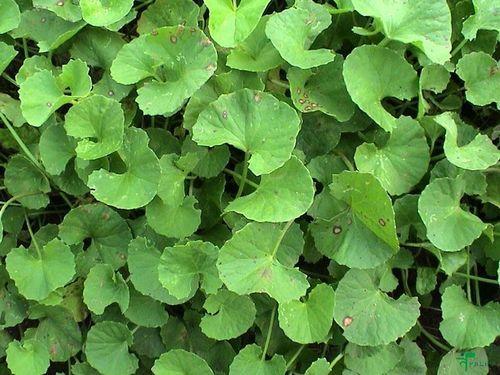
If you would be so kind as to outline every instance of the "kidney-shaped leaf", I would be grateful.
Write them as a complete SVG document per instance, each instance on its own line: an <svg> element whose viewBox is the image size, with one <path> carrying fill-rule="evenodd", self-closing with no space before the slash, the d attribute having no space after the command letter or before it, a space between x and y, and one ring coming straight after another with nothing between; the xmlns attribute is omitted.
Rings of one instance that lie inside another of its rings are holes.
<svg viewBox="0 0 500 375"><path fill-rule="evenodd" d="M18 375L40 375L45 374L50 364L49 352L43 343L35 339L27 339L22 344L18 341L11 341L6 349L7 361L8 366L12 373Z"/></svg>
<svg viewBox="0 0 500 375"><path fill-rule="evenodd" d="M424 131L418 122L407 117L399 119L390 136L389 140L381 147L371 143L364 143L356 149L355 158L356 165L359 171L364 172L371 173L377 177L381 184L388 193L392 195L398 195L406 193L410 191L412 187L418 183L427 171L430 159L429 150Z"/></svg>
<svg viewBox="0 0 500 375"><path fill-rule="evenodd" d="M254 174L259 175L269 173L280 167L288 160L295 145L295 140L299 130L300 120L296 112L287 104L280 101L270 94L248 89L242 89L230 94L222 95L201 112L193 128L193 140L202 146L214 146L226 143L231 145L250 154L249 168Z"/></svg>
<svg viewBox="0 0 500 375"><path fill-rule="evenodd" d="M242 0L237 3L231 0L204 0L210 12L209 23L210 34L217 43L223 47L234 47L246 39L255 28L270 0Z"/></svg>
<svg viewBox="0 0 500 375"><path fill-rule="evenodd" d="M333 289L326 284L319 284L311 290L306 301L303 302L295 300L285 303L279 305L278 313L279 325L290 339L301 344L305 344L324 341L327 337L333 321L334 293Z"/></svg>
<svg viewBox="0 0 500 375"><path fill-rule="evenodd" d="M99 95L94 95L80 101L69 110L65 118L65 128L68 135L79 139L76 152L79 157L85 160L92 160L100 158L118 150L121 146L123 141L124 125L124 115L120 103L112 99Z"/></svg>
<svg viewBox="0 0 500 375"><path fill-rule="evenodd" d="M229 290L241 295L259 292L263 292L268 294L280 303L284 303L301 297L305 294L309 284L305 275L291 265L284 265L278 256L278 251L282 241L290 225L281 226L276 224L250 223L240 230L234 233L233 237L224 244L219 253L217 265L219 276Z"/></svg>
<svg viewBox="0 0 500 375"><path fill-rule="evenodd" d="M89 330L85 347L85 354L89 363L103 375L127 375L134 374L138 367L138 361L134 354L130 354L128 348L132 345L133 339L132 333L124 324L110 321L104 321L96 324Z"/></svg>
<svg viewBox="0 0 500 375"><path fill-rule="evenodd" d="M146 132L141 129L135 128L129 128L126 132L122 147L118 152L119 155L126 167L125 173L115 173L102 169L95 171L89 176L87 185L92 189L92 193L96 199L102 202L115 207L125 209L132 209L145 206L153 199L157 192L160 176L160 168L158 159L152 150L148 147L149 139Z"/></svg>
<svg viewBox="0 0 500 375"><path fill-rule="evenodd" d="M94 26L108 26L120 20L128 14L131 9L133 4L133 0L79 0L83 18L86 22Z"/></svg>
<svg viewBox="0 0 500 375"><path fill-rule="evenodd" d="M388 38L411 44L422 50L432 62L443 64L450 58L451 42L451 14L446 0L352 0L355 10L366 16L374 17L377 23L379 23L384 33Z"/></svg>
<svg viewBox="0 0 500 375"><path fill-rule="evenodd" d="M364 346L375 346L389 344L407 333L415 324L419 315L420 305L416 297L411 298L404 294L396 300L390 297L379 289L379 285L381 276L379 270L368 270L350 269L344 276L339 283L335 293L334 319L343 329L343 335L351 343Z"/></svg>
<svg viewBox="0 0 500 375"><path fill-rule="evenodd" d="M302 69L307 69L326 64L334 60L335 53L331 50L323 49L309 50L316 37L331 24L331 16L325 7L310 0L296 0L294 6L279 13L272 15L266 26L266 34L280 54L287 62Z"/></svg>
<svg viewBox="0 0 500 375"><path fill-rule="evenodd" d="M286 362L282 355L274 355L271 359L267 360L263 357L261 348L255 344L251 344L241 349L232 362L229 369L229 375L251 374L256 375L285 375L286 369Z"/></svg>
<svg viewBox="0 0 500 375"><path fill-rule="evenodd" d="M153 374L158 375L188 374L205 375L212 375L214 374L207 362L203 359L194 353L189 352L182 349L175 349L163 354L156 360L152 369Z"/></svg>
<svg viewBox="0 0 500 375"><path fill-rule="evenodd" d="M169 0L156 0L143 12L142 12L137 24L137 30L139 34L145 34L150 33L154 30L166 26L175 26L179 25L192 26L197 26L198 20L198 14L200 10L197 4L191 0L177 0L173 2Z"/></svg>
<svg viewBox="0 0 500 375"><path fill-rule="evenodd" d="M421 194L418 203L418 211L427 229L427 237L434 246L444 251L458 251L469 245L480 236L483 231L487 228L487 224L483 223L478 217L469 212L462 209L460 204L467 183L460 176L454 179L448 177L435 179L429 183Z"/></svg>
<svg viewBox="0 0 500 375"><path fill-rule="evenodd" d="M418 94L418 85L417 74L411 65L401 56L394 51L386 48L370 45L364 45L355 49L345 60L343 73L347 88L353 101L379 125L390 133L397 124L397 120L383 108L382 100L387 97L395 97L401 100L410 99Z"/></svg>
<svg viewBox="0 0 500 375"><path fill-rule="evenodd" d="M251 194L235 199L226 207L225 212L232 211L240 213L249 219L261 222L285 222L296 218L304 214L312 204L314 195L314 191L313 182L309 172L299 159L294 156L281 167L267 175L262 176L260 183L256 190Z"/></svg>

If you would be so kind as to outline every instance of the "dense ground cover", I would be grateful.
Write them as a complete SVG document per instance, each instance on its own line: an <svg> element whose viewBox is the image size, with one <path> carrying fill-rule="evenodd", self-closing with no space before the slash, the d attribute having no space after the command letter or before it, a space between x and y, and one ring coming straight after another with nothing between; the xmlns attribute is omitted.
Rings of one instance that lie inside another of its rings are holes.
<svg viewBox="0 0 500 375"><path fill-rule="evenodd" d="M500 223L499 111L500 87L497 46L500 28L499 0L339 0L327 2L307 0L144 0L0 0L0 163L2 169L0 227L0 374L30 375L63 373L79 375L176 374L200 375L367 374L498 374L500 321L499 289Z"/></svg>

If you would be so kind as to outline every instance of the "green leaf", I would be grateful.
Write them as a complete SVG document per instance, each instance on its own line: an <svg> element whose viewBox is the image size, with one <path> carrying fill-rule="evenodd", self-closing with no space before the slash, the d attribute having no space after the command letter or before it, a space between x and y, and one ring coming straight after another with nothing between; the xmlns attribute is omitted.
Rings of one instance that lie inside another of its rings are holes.
<svg viewBox="0 0 500 375"><path fill-rule="evenodd" d="M330 370L330 363L324 358L319 358L309 366L310 367L306 370L305 375L329 375L331 371Z"/></svg>
<svg viewBox="0 0 500 375"><path fill-rule="evenodd" d="M219 252L218 248L209 242L195 241L191 241L184 245L176 245L172 247L166 247L161 257L158 267L158 272L160 283L175 297L179 299L184 299L194 294L193 289L197 290L199 285L207 294L214 293L221 287L222 283L219 278L218 272L216 266L217 257Z"/></svg>
<svg viewBox="0 0 500 375"><path fill-rule="evenodd" d="M411 341L404 337L399 346L404 349L403 357L398 363L389 373L391 375L405 375L411 373L417 375L423 375L427 374L427 368L425 360L419 347L416 343Z"/></svg>
<svg viewBox="0 0 500 375"><path fill-rule="evenodd" d="M132 237L130 230L125 220L115 211L111 208L99 203L93 204L83 205L73 209L65 216L62 222L59 226L59 236L67 245L77 245L86 242L90 239L90 244L85 251L84 254L92 258L94 262L101 262L109 264L115 269L122 267L126 262L127 247Z"/></svg>
<svg viewBox="0 0 500 375"><path fill-rule="evenodd" d="M156 29L166 26L173 26L182 25L196 27L198 24L198 19L199 7L191 0L180 0L173 2L166 0L156 0L142 13L138 22L137 32L142 35L153 32Z"/></svg>
<svg viewBox="0 0 500 375"><path fill-rule="evenodd" d="M248 195L235 199L225 208L225 212L233 211L242 214L248 219L261 222L283 222L291 220L300 216L306 212L313 202L314 192L313 181L308 171L299 159L293 156L283 166L267 175L262 176L260 183L254 192Z"/></svg>
<svg viewBox="0 0 500 375"><path fill-rule="evenodd" d="M227 340L238 337L246 332L254 323L256 311L255 306L250 297L246 296L240 296L230 291L222 289L217 292L217 294L209 295L205 301L203 307L208 312L201 320L200 327L202 331L207 337L219 340Z"/></svg>
<svg viewBox="0 0 500 375"><path fill-rule="evenodd" d="M267 174L282 166L290 157L295 144L295 139L299 130L300 119L295 111L285 103L280 101L270 94L248 89L243 89L227 95L222 95L201 112L193 128L193 140L201 146L214 146L227 143L250 154L249 169L256 175ZM277 123L283 124L283 126L271 126Z"/></svg>
<svg viewBox="0 0 500 375"><path fill-rule="evenodd" d="M67 164L75 155L75 151L76 143L73 139L69 138L62 126L54 124L46 128L40 137L39 144L39 150L41 159L46 171L53 175L58 175L64 172Z"/></svg>
<svg viewBox="0 0 500 375"><path fill-rule="evenodd" d="M397 120L382 106L382 100L387 97L394 97L401 100L410 99L418 94L418 84L417 75L414 69L405 59L395 52L389 49L371 45L364 45L353 50L345 60L343 73L348 91L353 101L379 125L385 130L391 132L397 125Z"/></svg>
<svg viewBox="0 0 500 375"><path fill-rule="evenodd" d="M50 11L42 9L30 9L22 12L21 21L18 28L11 33L14 38L30 38L38 43L39 52L46 52L55 50L64 43L69 40L83 28L87 24L83 21L75 22L71 22L59 17L54 13Z"/></svg>
<svg viewBox="0 0 500 375"><path fill-rule="evenodd" d="M49 197L45 194L51 191L49 182L46 176L26 158L21 155L15 155L8 161L5 171L4 180L4 184L12 196L16 196L26 194L34 194L17 199L24 206L33 209L37 209L45 207L49 202Z"/></svg>
<svg viewBox="0 0 500 375"><path fill-rule="evenodd" d="M46 0L33 0L33 6L36 8L49 10L54 13L61 18L68 21L73 22L78 21L82 19L81 11L78 3L73 3L72 1L58 0L60 1Z"/></svg>
<svg viewBox="0 0 500 375"><path fill-rule="evenodd" d="M386 261L398 251L399 247L396 231L394 213L391 200L377 179L373 176L365 173L345 171L333 177L333 181L330 185L330 193L333 197L332 207L325 212L325 217L318 218L311 226L311 231L317 247L320 252L341 264L356 268L373 268Z"/></svg>
<svg viewBox="0 0 500 375"><path fill-rule="evenodd" d="M309 285L306 276L293 266L297 259L291 264L284 261L280 252L283 239L286 235L291 223L284 225L251 222L235 233L231 239L227 241L220 250L217 265L219 276L229 290L241 295L260 292L268 294L280 303L284 303L304 296Z"/></svg>
<svg viewBox="0 0 500 375"><path fill-rule="evenodd" d="M68 246L58 239L53 239L40 249L36 243L37 252L30 251L22 246L11 250L6 259L6 267L11 277L15 282L20 293L27 298L39 301L45 298L53 291L67 284L73 277L75 273L75 263L73 254Z"/></svg>
<svg viewBox="0 0 500 375"><path fill-rule="evenodd" d="M7 358L7 365L14 375L44 375L50 364L48 350L43 344L43 343L35 339L31 339L29 340L25 340L22 344L18 341L11 341L6 350Z"/></svg>
<svg viewBox="0 0 500 375"><path fill-rule="evenodd" d="M284 375L286 371L286 363L284 358L280 355L274 355L270 360L262 360L262 349L258 346L254 344L245 346L238 354L234 359L229 368L229 375L249 374L260 375Z"/></svg>
<svg viewBox="0 0 500 375"><path fill-rule="evenodd" d="M118 21L127 15L133 6L133 0L79 0L83 18L86 22L94 26L108 26Z"/></svg>
<svg viewBox="0 0 500 375"><path fill-rule="evenodd" d="M207 362L196 354L180 349L174 349L163 354L156 360L152 369L153 374L158 375L183 374L210 375L214 374Z"/></svg>
<svg viewBox="0 0 500 375"><path fill-rule="evenodd" d="M94 160L110 154L115 151L119 150L123 143L124 123L124 116L122 108L118 102L100 95L94 95L80 101L70 109L66 115L64 124L67 134L79 140L76 148L76 152L79 158L86 160Z"/></svg>
<svg viewBox="0 0 500 375"><path fill-rule="evenodd" d="M138 367L138 361L134 354L130 354L128 348L133 343L133 338L132 334L124 324L108 321L95 324L88 332L85 350L86 357L90 365L99 371L102 375L125 375L134 374Z"/></svg>
<svg viewBox="0 0 500 375"><path fill-rule="evenodd" d="M134 288L130 288L130 300L128 309L124 313L125 317L135 324L142 327L161 327L167 323L169 316L162 303L152 298L137 292Z"/></svg>
<svg viewBox="0 0 500 375"><path fill-rule="evenodd" d="M417 122L407 117L403 117L397 121L395 126L388 140L383 146L379 147L375 144L371 143L364 143L357 148L354 158L357 166L360 172L372 173L378 179L385 190L392 195L398 195L409 192L422 178L427 171L430 159L429 149L423 128Z"/></svg>
<svg viewBox="0 0 500 375"><path fill-rule="evenodd" d="M130 279L136 290L159 301L172 305L180 304L192 298L197 289L193 287L192 294L183 299L177 299L170 294L167 289L163 287L159 280L158 266L160 262L161 252L153 246L143 237L138 237L130 242L128 249L128 266L130 274Z"/></svg>
<svg viewBox="0 0 500 375"><path fill-rule="evenodd" d="M430 267L422 267L417 269L417 273L416 286L417 294L424 295L431 292L435 289L437 281L436 271Z"/></svg>
<svg viewBox="0 0 500 375"><path fill-rule="evenodd" d="M450 58L451 42L451 14L446 0L420 0L416 2L409 2L405 0L352 0L355 10L365 16L374 17L377 26L381 28L386 37L405 43L412 44L423 51L431 61L442 65Z"/></svg>
<svg viewBox="0 0 500 375"><path fill-rule="evenodd" d="M149 139L146 132L137 128L130 128L126 130L122 147L118 150L118 154L125 165L126 169L124 173L116 173L102 169L93 172L89 177L87 185L91 188L93 196L98 200L109 205L119 208L126 209L132 209L145 206L153 199L158 190L158 185L160 178L160 169L159 162L155 154L148 146Z"/></svg>
<svg viewBox="0 0 500 375"><path fill-rule="evenodd" d="M347 368L359 374L366 374L381 375L389 373L393 370L403 357L403 349L399 347L395 342L384 346L377 346L373 347L369 346L360 346L350 343L346 345L344 361Z"/></svg>
<svg viewBox="0 0 500 375"><path fill-rule="evenodd" d="M500 303L492 301L483 306L476 306L469 302L460 286L453 285L446 288L442 296L441 310L444 316L439 328L444 338L454 347L459 349L463 349L479 347L486 347L495 341L496 337L500 335Z"/></svg>
<svg viewBox="0 0 500 375"><path fill-rule="evenodd" d="M487 135L478 134L474 137L476 131L462 122L456 114L450 112L446 112L434 118L437 123L446 129L446 136L444 144L444 151L447 158L451 163L461 168L471 170L483 170L497 163L500 158L500 152Z"/></svg>
<svg viewBox="0 0 500 375"><path fill-rule="evenodd" d="M19 25L21 16L18 5L14 0L0 0L0 14L2 14L2 17L0 21L0 34L6 33L14 29Z"/></svg>
<svg viewBox="0 0 500 375"><path fill-rule="evenodd" d="M339 121L348 121L354 114L355 107L347 91L342 73L344 60L341 56L336 56L334 61L316 68L305 70L293 67L288 70L287 76L290 82L290 90L292 99L296 108L305 113L315 111L320 111L334 117Z"/></svg>
<svg viewBox="0 0 500 375"><path fill-rule="evenodd" d="M427 236L433 245L444 251L458 251L473 243L487 227L478 217L469 212L462 209L460 203L465 191L465 181L461 178L446 178L437 178L427 185L420 197L418 203L418 212L427 229Z"/></svg>
<svg viewBox="0 0 500 375"><path fill-rule="evenodd" d="M467 100L475 105L484 106L493 102L499 105L500 101L500 68L497 61L489 55L483 52L473 52L464 56L458 61L456 71L460 78L465 81L466 95Z"/></svg>
<svg viewBox="0 0 500 375"><path fill-rule="evenodd" d="M219 45L226 48L235 47L246 39L256 27L263 13L270 0L242 0L238 3L227 0L206 0L205 3L210 12L209 25L210 34Z"/></svg>
<svg viewBox="0 0 500 375"><path fill-rule="evenodd" d="M396 340L407 333L415 324L420 313L419 309L420 305L416 297L411 298L404 294L396 300L383 293L379 288L381 274L380 269L370 270L360 270L352 268L346 273L339 283L335 293L334 319L343 329L343 335L349 342L363 346L371 346L386 345Z"/></svg>
<svg viewBox="0 0 500 375"><path fill-rule="evenodd" d="M145 82L138 90L137 104L145 114L154 115L171 114L177 112L188 98L196 92L213 74L216 68L216 61L217 55L214 46L200 29L181 26L159 28L150 34L141 36L122 48L115 59L111 68L112 78L119 83L126 84L135 83L149 77L155 78Z"/></svg>
<svg viewBox="0 0 500 375"><path fill-rule="evenodd" d="M475 39L479 30L490 30L497 31L497 39L499 38L500 22L497 16L498 9L498 5L496 2L488 0L473 0L474 8L474 14L468 17L463 24L462 33L466 39L471 40Z"/></svg>
<svg viewBox="0 0 500 375"><path fill-rule="evenodd" d="M105 308L115 302L119 305L122 312L125 312L128 308L130 299L128 286L119 272L114 273L113 267L107 264L97 264L91 269L84 282L83 299L89 310L99 315L104 313Z"/></svg>
<svg viewBox="0 0 500 375"><path fill-rule="evenodd" d="M326 284L319 284L310 291L307 299L303 302L295 300L285 303L279 305L278 314L279 325L290 339L301 344L305 344L325 341L333 322L334 293L332 288Z"/></svg>
<svg viewBox="0 0 500 375"><path fill-rule="evenodd" d="M16 56L17 52L14 48L14 47L0 41L0 74L2 74L7 67Z"/></svg>
<svg viewBox="0 0 500 375"><path fill-rule="evenodd" d="M484 348L476 348L476 349L460 352L454 349L447 353L441 360L437 373L439 375L486 375L489 373L488 358Z"/></svg>
<svg viewBox="0 0 500 375"><path fill-rule="evenodd" d="M273 69L280 65L283 61L279 53L267 36L265 32L266 26L270 16L268 15L262 17L256 27L246 39L233 48L227 57L227 65L232 68L246 71L257 72L264 72Z"/></svg>
<svg viewBox="0 0 500 375"><path fill-rule="evenodd" d="M86 64L79 60L71 60L69 63L63 66L61 74L55 77L51 71L45 70L40 71L27 78L24 82L20 84L19 94L21 102L21 108L24 116L29 124L35 126L40 126L58 109L65 104L69 103L76 99L87 96L90 91L92 86L90 77L88 75L89 70ZM70 89L71 95L64 94L66 89Z"/></svg>
<svg viewBox="0 0 500 375"><path fill-rule="evenodd" d="M302 69L307 69L326 64L334 60L335 52L327 49L309 49L318 35L331 24L331 16L328 12L325 7L310 0L296 0L294 6L283 11L272 15L266 25L266 34L280 54L287 62Z"/></svg>

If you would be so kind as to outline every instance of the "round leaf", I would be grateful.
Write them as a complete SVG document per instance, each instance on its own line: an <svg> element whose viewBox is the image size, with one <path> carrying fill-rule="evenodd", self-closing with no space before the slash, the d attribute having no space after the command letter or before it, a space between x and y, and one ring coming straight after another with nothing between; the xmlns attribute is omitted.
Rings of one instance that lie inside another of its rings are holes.
<svg viewBox="0 0 500 375"><path fill-rule="evenodd" d="M258 375L284 375L286 371L286 363L284 358L280 355L275 355L269 360L262 360L262 350L259 346L252 344L242 348L229 367L229 375L251 374Z"/></svg>
<svg viewBox="0 0 500 375"><path fill-rule="evenodd" d="M120 20L128 14L131 9L133 4L133 0L80 0L80 5L82 13L83 19L88 23L95 26L108 26Z"/></svg>
<svg viewBox="0 0 500 375"><path fill-rule="evenodd" d="M72 278L75 273L75 263L73 254L68 246L58 239L53 239L35 253L22 247L16 248L11 250L6 259L6 267L11 277L15 282L20 293L28 299L41 300L45 298L53 291L67 284ZM35 244L36 248L40 245Z"/></svg>
<svg viewBox="0 0 500 375"><path fill-rule="evenodd" d="M419 199L418 204L418 212L427 229L427 236L433 245L444 251L458 251L473 243L487 227L478 217L469 212L462 209L460 203L464 194L465 182L462 178L451 179L446 177L435 179L426 186Z"/></svg>
<svg viewBox="0 0 500 375"><path fill-rule="evenodd" d="M183 374L210 375L214 374L210 367L204 359L193 353L180 349L175 349L161 355L156 361L152 369L153 374L158 375Z"/></svg>
<svg viewBox="0 0 500 375"><path fill-rule="evenodd" d="M169 316L162 303L152 298L137 292L134 288L130 288L130 301L128 309L124 313L125 317L133 323L142 327L161 327L167 323Z"/></svg>
<svg viewBox="0 0 500 375"><path fill-rule="evenodd" d="M278 255L282 241L287 232L290 225L281 226L276 224L258 223L249 223L240 230L234 233L233 237L225 243L220 250L217 265L219 276L229 290L241 295L260 292L267 293L281 304L301 297L305 294L309 284L305 275L292 265L284 263Z"/></svg>
<svg viewBox="0 0 500 375"><path fill-rule="evenodd" d="M303 302L294 300L279 305L278 316L280 326L288 337L294 341L303 344L319 342L326 340L333 321L334 293L332 288L325 284L319 284L311 290L306 301Z"/></svg>
<svg viewBox="0 0 500 375"><path fill-rule="evenodd" d="M416 297L411 298L404 294L396 300L390 297L379 289L380 275L380 270L368 270L350 269L344 276L339 283L335 293L334 319L344 330L343 335L349 342L363 346L371 346L386 345L396 340L407 333L415 324L419 315L419 309L420 305Z"/></svg>
<svg viewBox="0 0 500 375"><path fill-rule="evenodd" d="M16 375L41 375L46 373L50 363L48 350L41 342L34 339L26 340L21 344L19 341L11 341L6 350L8 368Z"/></svg>
<svg viewBox="0 0 500 375"><path fill-rule="evenodd" d="M133 343L133 338L132 334L124 324L108 321L95 324L88 332L85 350L86 357L90 365L99 371L102 375L125 375L134 374L138 367L138 361L134 354L130 354L128 348Z"/></svg>
<svg viewBox="0 0 500 375"><path fill-rule="evenodd" d="M300 119L291 107L280 101L270 94L248 89L243 89L227 95L222 95L201 112L193 128L193 140L201 146L214 146L227 143L250 154L249 168L254 174L259 175L269 173L280 167L289 159L295 144L295 140L299 130ZM279 127L274 124L281 124Z"/></svg>
<svg viewBox="0 0 500 375"><path fill-rule="evenodd" d="M364 374L383 375L391 372L401 360L403 356L403 349L399 347L396 343L391 343L387 345L383 346L369 347L371 346L360 346L350 343L346 346L345 353L344 362L347 368L359 374Z"/></svg>
<svg viewBox="0 0 500 375"><path fill-rule="evenodd" d="M87 160L94 160L108 155L117 150L122 146L124 129L124 116L122 108L118 102L100 95L94 95L80 101L70 109L66 115L64 124L67 134L80 140L79 141L76 150L78 157Z"/></svg>
<svg viewBox="0 0 500 375"><path fill-rule="evenodd" d="M63 173L69 160L75 156L75 150L76 142L68 137L63 127L56 124L53 124L44 130L40 137L39 146L40 156L46 171L51 174L56 175Z"/></svg>
<svg viewBox="0 0 500 375"><path fill-rule="evenodd" d="M395 52L389 49L371 45L364 45L353 50L345 60L343 73L348 91L353 101L379 125L387 131L391 132L397 125L397 120L383 108L382 100L387 97L395 97L401 100L410 99L418 94L418 84L417 75L414 69L405 59Z"/></svg>
<svg viewBox="0 0 500 375"><path fill-rule="evenodd" d="M95 171L89 176L87 185L92 189L92 193L96 199L102 202L115 207L125 209L132 209L144 206L152 200L157 193L160 176L160 168L158 159L152 150L148 147L149 139L147 135L143 130L136 128L128 128L125 134L124 143L118 153L126 167L125 173L114 173L102 169Z"/></svg>
<svg viewBox="0 0 500 375"><path fill-rule="evenodd" d="M430 159L429 149L423 128L415 121L405 116L399 120L393 130L388 141L382 147L378 147L374 144L370 143L365 143L357 147L354 159L358 169L362 172L371 173L376 176L385 190L392 195L398 195L409 192L421 179L427 171Z"/></svg>
<svg viewBox="0 0 500 375"><path fill-rule="evenodd" d="M314 192L313 182L309 172L299 159L293 156L283 166L267 175L262 176L261 182L257 188L253 193L233 200L225 209L226 212L233 211L242 214L249 219L261 222L283 222L291 220L300 216L306 212L313 202Z"/></svg>
<svg viewBox="0 0 500 375"><path fill-rule="evenodd" d="M167 0L157 0L149 6L143 13L142 11L138 24L137 30L140 35L150 33L161 27L183 25L196 27L198 24L198 14L200 10L196 3L191 0L178 0L174 2Z"/></svg>
<svg viewBox="0 0 500 375"><path fill-rule="evenodd" d="M17 4L14 0L0 0L0 14L2 14L2 18L0 20L0 34L3 34L10 31L10 30L14 29L19 25L20 21L20 16L21 16L19 8Z"/></svg>

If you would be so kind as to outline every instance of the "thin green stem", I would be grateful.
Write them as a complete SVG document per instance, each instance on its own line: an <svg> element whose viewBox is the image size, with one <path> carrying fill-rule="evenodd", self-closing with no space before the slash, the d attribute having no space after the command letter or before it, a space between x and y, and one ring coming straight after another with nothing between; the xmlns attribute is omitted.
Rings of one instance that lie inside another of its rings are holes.
<svg viewBox="0 0 500 375"><path fill-rule="evenodd" d="M245 185L248 173L248 162L250 155L247 151L244 157L243 165L243 169L240 182L237 193L235 197L235 198L239 198L243 192Z"/></svg>
<svg viewBox="0 0 500 375"><path fill-rule="evenodd" d="M232 176L237 178L241 180L242 179L242 175L238 174L238 173L226 168L225 167L224 171ZM247 183L251 186L258 189L259 185L250 180L247 180L246 183Z"/></svg>
<svg viewBox="0 0 500 375"><path fill-rule="evenodd" d="M460 272L456 272L452 274L454 275L467 278L473 280L477 280L477 281L491 284L498 285L498 281L497 280L485 278L468 274L465 274Z"/></svg>
<svg viewBox="0 0 500 375"><path fill-rule="evenodd" d="M279 236L273 249L272 256L272 258L275 258L276 254L283 239L291 225L293 224L294 220L293 218L292 220L291 220L285 224L284 228L281 231Z"/></svg>
<svg viewBox="0 0 500 375"><path fill-rule="evenodd" d="M495 167L491 167L487 169L483 172L490 173L500 173L500 168Z"/></svg>
<svg viewBox="0 0 500 375"><path fill-rule="evenodd" d="M451 348L446 345L442 343L433 335L424 328L419 321L417 321L417 325L418 325L423 335L435 346L447 352L451 350Z"/></svg>
<svg viewBox="0 0 500 375"><path fill-rule="evenodd" d="M378 43L379 48L380 47L384 47L391 41L388 37L384 37L384 39Z"/></svg>
<svg viewBox="0 0 500 375"><path fill-rule="evenodd" d="M439 154L431 157L430 160L433 161L438 161L444 159L446 157L444 153L440 154Z"/></svg>
<svg viewBox="0 0 500 375"><path fill-rule="evenodd" d="M470 251L468 247L467 248L467 278L466 285L467 297L470 303L472 303L472 297L470 279Z"/></svg>
<svg viewBox="0 0 500 375"><path fill-rule="evenodd" d="M278 86L283 88L288 89L290 88L290 85L287 83L280 80L274 79L270 79L269 81Z"/></svg>
<svg viewBox="0 0 500 375"><path fill-rule="evenodd" d="M133 8L137 11L149 5L155 1L156 0L148 0L144 2L143 3L138 5L135 7Z"/></svg>
<svg viewBox="0 0 500 375"><path fill-rule="evenodd" d="M276 311L276 305L275 305L272 310L266 339L265 344L262 355L261 359L262 363L265 359L269 345L271 337L273 327Z"/></svg>
<svg viewBox="0 0 500 375"><path fill-rule="evenodd" d="M344 355L343 353L339 353L332 361L329 366L329 371L331 371L336 364L342 359Z"/></svg>
<svg viewBox="0 0 500 375"><path fill-rule="evenodd" d="M305 347L307 345L301 345L294 355L291 358L287 363L286 366L286 370L289 370L292 366L301 353Z"/></svg>
<svg viewBox="0 0 500 375"><path fill-rule="evenodd" d="M428 242L414 243L408 242L404 242L406 243L401 243L402 246L411 247L419 248L423 248L433 246L432 243Z"/></svg>
<svg viewBox="0 0 500 375"><path fill-rule="evenodd" d="M27 40L26 38L22 38L22 42L24 54L25 58L29 58L29 51L28 47Z"/></svg>
<svg viewBox="0 0 500 375"><path fill-rule="evenodd" d="M27 226L27 228L33 243L37 252L38 256L39 259L43 259L42 258L41 250L37 241L32 230L30 222L27 214L26 211L24 213L25 219Z"/></svg>
<svg viewBox="0 0 500 375"><path fill-rule="evenodd" d="M329 4L324 4L325 9L332 15L344 14L347 13L351 12L351 10L347 9L336 8Z"/></svg>
<svg viewBox="0 0 500 375"><path fill-rule="evenodd" d="M41 194L42 193L23 193L25 194L20 194L12 197L5 202L0 210L0 219L1 219L5 211L12 203L13 202L24 197L29 196Z"/></svg>
<svg viewBox="0 0 500 375"><path fill-rule="evenodd" d="M0 118L7 128L22 150L34 165L38 167L39 169L43 170L42 166L41 165L37 160L23 141L19 136L15 130L5 116L0 111Z"/></svg>
<svg viewBox="0 0 500 375"><path fill-rule="evenodd" d="M350 171L355 171L354 165L351 162L346 156L346 155L339 151L338 151L335 153L339 156Z"/></svg>
<svg viewBox="0 0 500 375"><path fill-rule="evenodd" d="M479 282L476 278L474 281L475 290L475 294L476 304L479 306L481 306L481 302L479 284ZM478 273L478 269L476 261L473 266L475 275L477 278Z"/></svg>
<svg viewBox="0 0 500 375"><path fill-rule="evenodd" d="M12 84L17 87L19 87L18 83L11 77L6 73L5 72L0 75L6 80Z"/></svg>
<svg viewBox="0 0 500 375"><path fill-rule="evenodd" d="M452 51L451 53L451 57L454 57L457 53L461 51L461 50L465 45L468 41L465 37Z"/></svg>

